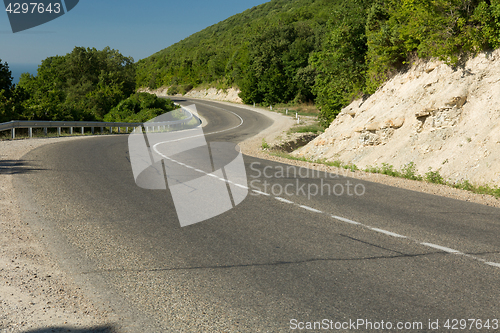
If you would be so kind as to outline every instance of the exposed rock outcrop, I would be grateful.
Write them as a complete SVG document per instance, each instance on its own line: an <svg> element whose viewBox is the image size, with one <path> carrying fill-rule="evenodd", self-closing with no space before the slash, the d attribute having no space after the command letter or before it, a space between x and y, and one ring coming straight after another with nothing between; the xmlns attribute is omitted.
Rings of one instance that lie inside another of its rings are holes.
<svg viewBox="0 0 500 333"><path fill-rule="evenodd" d="M243 103L239 96L240 90L236 88L231 88L224 90L222 89L210 88L208 89L194 89L188 92L184 95L179 94L175 96L183 97L181 96L187 97L207 99L221 101L227 101L235 103ZM154 94L160 97L168 96L167 92L170 87L163 87L153 90L146 88L141 88L137 91L142 92L146 92Z"/></svg>
<svg viewBox="0 0 500 333"><path fill-rule="evenodd" d="M463 68L455 69L439 61L418 63L406 72L399 74L385 84L374 94L367 99L354 101L341 112L326 132L293 154L313 159L339 160L347 163L354 163L360 168L387 163L399 169L409 162L414 162L420 174L424 174L431 168L439 171L442 176L452 181L468 180L480 184L500 185L500 49L491 53L484 53L468 61Z"/></svg>

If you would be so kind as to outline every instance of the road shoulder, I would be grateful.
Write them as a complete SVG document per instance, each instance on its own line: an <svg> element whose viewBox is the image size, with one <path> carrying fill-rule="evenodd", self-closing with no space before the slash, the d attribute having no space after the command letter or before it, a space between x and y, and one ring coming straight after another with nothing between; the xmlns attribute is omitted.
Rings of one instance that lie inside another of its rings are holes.
<svg viewBox="0 0 500 333"><path fill-rule="evenodd" d="M24 332L32 330L51 328L51 332L61 332L76 329L92 332L113 332L113 314L97 308L87 299L82 291L51 257L33 232L29 224L23 220L17 192L13 184L14 175L29 172L36 172L30 162L23 159L24 154L43 145L72 140L90 139L87 137L68 137L60 138L0 141L0 194L1 198L0 233L0 309L0 332Z"/></svg>

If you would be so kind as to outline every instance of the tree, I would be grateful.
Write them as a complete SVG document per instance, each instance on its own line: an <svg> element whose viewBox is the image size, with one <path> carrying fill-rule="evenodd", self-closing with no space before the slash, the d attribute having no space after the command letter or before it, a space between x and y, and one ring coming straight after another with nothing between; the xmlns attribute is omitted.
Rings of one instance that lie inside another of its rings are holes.
<svg viewBox="0 0 500 333"><path fill-rule="evenodd" d="M13 84L12 83L13 79L12 74L7 63L2 63L2 61L0 58L0 91L4 90L4 94L10 94L11 89L13 88Z"/></svg>
<svg viewBox="0 0 500 333"><path fill-rule="evenodd" d="M313 90L317 97L316 102L320 110L319 120L323 126L327 127L345 105L361 92L365 83L364 73L366 69L365 56L368 49L365 36L366 16L366 9L369 5L369 1L356 0L343 3L336 8L332 19L329 23L330 32L323 41L323 50L312 55L310 59L311 66L318 72Z"/></svg>
<svg viewBox="0 0 500 333"><path fill-rule="evenodd" d="M39 67L37 76L22 76L19 85L28 93L29 97L24 103L26 110L25 118L29 119L52 120L102 120L106 114L122 100L134 93L135 89L135 67L132 58L124 56L117 51L107 47L102 50L91 48L75 47L72 52L64 56L56 56L45 59Z"/></svg>
<svg viewBox="0 0 500 333"><path fill-rule="evenodd" d="M315 36L313 30L306 25L288 25L272 27L253 39L249 46L250 52L250 63L242 81L240 96L246 104L254 102L270 104L293 101L300 93L309 90L304 85L310 82L303 71L298 75L299 70L307 67L309 55L314 49Z"/></svg>

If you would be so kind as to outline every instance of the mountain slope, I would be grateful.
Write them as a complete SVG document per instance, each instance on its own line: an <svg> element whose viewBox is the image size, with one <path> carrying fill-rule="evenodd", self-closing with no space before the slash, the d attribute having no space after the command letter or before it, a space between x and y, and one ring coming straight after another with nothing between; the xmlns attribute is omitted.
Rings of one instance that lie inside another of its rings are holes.
<svg viewBox="0 0 500 333"><path fill-rule="evenodd" d="M153 89L165 85L184 85L197 86L201 84L217 84L221 87L228 87L240 83L249 65L249 58L251 51L251 45L256 39L267 32L276 35L276 39L283 44L292 44L299 35L306 41L305 53L296 62L296 67L287 69L295 72L297 67L306 67L310 52L317 50L321 47L321 38L324 33L333 8L341 2L329 0L276 0L254 7L207 28L149 57L138 62L137 81L139 87L148 87Z"/></svg>

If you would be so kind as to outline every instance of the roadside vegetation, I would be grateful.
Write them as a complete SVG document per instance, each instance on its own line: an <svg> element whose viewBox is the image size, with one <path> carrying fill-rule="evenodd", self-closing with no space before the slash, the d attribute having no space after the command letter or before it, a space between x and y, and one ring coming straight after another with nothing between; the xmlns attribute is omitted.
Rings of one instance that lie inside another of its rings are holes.
<svg viewBox="0 0 500 333"><path fill-rule="evenodd" d="M92 48L75 47L73 51L67 55L50 57L42 61L36 76L25 73L21 76L19 84L12 84L12 75L7 63L0 62L0 122L15 120L87 121L104 121L142 122L174 109L173 103L150 94L135 94L136 86L135 65L133 59L107 47L102 50Z"/></svg>
<svg viewBox="0 0 500 333"><path fill-rule="evenodd" d="M478 185L470 183L470 181L466 180L455 182L446 179L440 175L439 170L434 170L430 169L423 175L417 174L415 162L410 162L405 165L399 170L395 169L394 166L384 163L380 166L369 166L362 170L358 168L355 164L347 164L337 160L333 161L319 160L312 160L302 157L297 157L285 152L274 151L269 154L288 159L324 165L349 170L353 172L359 171L363 171L368 173L381 174L393 177L401 178L418 181L424 181L430 183L444 185L472 192L478 194L490 195L500 199L500 187L487 185Z"/></svg>

